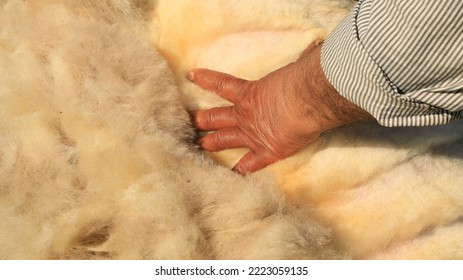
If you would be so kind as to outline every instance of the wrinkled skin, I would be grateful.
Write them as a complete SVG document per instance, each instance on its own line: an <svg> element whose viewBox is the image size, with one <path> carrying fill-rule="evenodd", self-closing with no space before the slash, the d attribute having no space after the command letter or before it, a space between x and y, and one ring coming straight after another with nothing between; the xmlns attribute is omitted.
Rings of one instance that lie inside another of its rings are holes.
<svg viewBox="0 0 463 280"><path fill-rule="evenodd" d="M197 140L198 144L205 150L213 152L227 149L244 147L249 148L249 152L240 159L233 169L242 174L256 171L268 165L292 155L317 138L325 130L346 124L372 118L368 113L338 94L327 80L320 65L320 57L321 41L316 41L309 46L297 61L281 68L256 81L249 81L237 78L226 74L205 69L192 69L187 76L190 81L207 90L212 91L233 103L231 107L221 107L191 112L193 124L199 131L216 131Z"/></svg>

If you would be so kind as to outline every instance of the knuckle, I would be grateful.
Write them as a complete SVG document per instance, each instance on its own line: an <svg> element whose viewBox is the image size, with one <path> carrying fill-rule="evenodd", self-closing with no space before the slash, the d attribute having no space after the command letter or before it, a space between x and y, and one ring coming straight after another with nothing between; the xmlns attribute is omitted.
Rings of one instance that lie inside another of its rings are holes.
<svg viewBox="0 0 463 280"><path fill-rule="evenodd" d="M212 122L213 124L213 117L209 112L205 111L200 111L196 113L194 123L195 127L201 130L204 130L211 125Z"/></svg>
<svg viewBox="0 0 463 280"><path fill-rule="evenodd" d="M209 112L204 112L203 117L203 118L202 122L204 126L209 126L214 123L214 119L215 119L214 115Z"/></svg>
<svg viewBox="0 0 463 280"><path fill-rule="evenodd" d="M221 133L215 132L217 133L212 134L210 138L210 144L216 148L221 145L223 141L223 137Z"/></svg>
<svg viewBox="0 0 463 280"><path fill-rule="evenodd" d="M217 92L221 92L226 86L226 80L223 78L221 78L217 80L216 85L216 90Z"/></svg>

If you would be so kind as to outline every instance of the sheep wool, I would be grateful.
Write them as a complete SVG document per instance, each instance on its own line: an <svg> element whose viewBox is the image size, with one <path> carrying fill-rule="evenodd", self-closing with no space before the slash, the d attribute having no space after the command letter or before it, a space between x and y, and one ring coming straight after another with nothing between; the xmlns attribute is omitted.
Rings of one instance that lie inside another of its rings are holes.
<svg viewBox="0 0 463 280"><path fill-rule="evenodd" d="M150 23L150 10L156 6L156 2L119 0L95 1L80 0L70 1L48 0L36 1L1 0L0 8L0 259L300 259L313 258L330 259L347 257L334 249L329 228L317 221L311 207L288 204L270 175L259 174L245 178L217 164L199 152L193 143L194 132L174 78L165 60L155 49L151 40L156 30Z"/></svg>
<svg viewBox="0 0 463 280"><path fill-rule="evenodd" d="M185 77L188 70L196 67L209 68L247 79L257 79L295 60L313 40L325 37L348 12L355 0L103 0L44 0L38 1L0 0L0 259L370 259L463 259L463 120L445 126L417 128L386 128L374 123L357 124L330 130L297 154L244 178L228 170L247 150L236 149L204 154L193 144L195 133L187 111L231 104L189 82Z"/></svg>
<svg viewBox="0 0 463 280"><path fill-rule="evenodd" d="M327 131L320 138L295 155L270 166L260 173L275 175L278 187L296 204L313 206L318 217L332 228L334 241L336 249L357 259L463 259L463 177L461 171L463 167L463 123L461 120L445 126L410 128L386 128L374 123L359 124ZM159 0L150 18L158 29L152 37L157 47L166 58L174 72L181 90L181 99L189 109L206 108L231 105L213 94L194 87L184 78L188 70L195 67L208 68L228 73L246 79L257 79L270 72L295 60L314 39L325 37L347 13L354 1L342 0L265 0L230 1L226 0ZM218 162L229 167L233 166L247 150L233 149L210 154Z"/></svg>

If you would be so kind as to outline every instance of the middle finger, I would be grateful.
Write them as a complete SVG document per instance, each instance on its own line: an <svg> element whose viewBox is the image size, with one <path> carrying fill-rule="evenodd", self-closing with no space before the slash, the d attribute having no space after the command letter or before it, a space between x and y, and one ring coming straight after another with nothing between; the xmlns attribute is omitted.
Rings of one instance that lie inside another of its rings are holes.
<svg viewBox="0 0 463 280"><path fill-rule="evenodd" d="M228 107L218 107L206 110L200 110L191 112L192 122L194 127L200 130L204 131L217 130L223 128L229 127L233 127L237 125L237 123L234 111L234 106L230 106Z"/></svg>

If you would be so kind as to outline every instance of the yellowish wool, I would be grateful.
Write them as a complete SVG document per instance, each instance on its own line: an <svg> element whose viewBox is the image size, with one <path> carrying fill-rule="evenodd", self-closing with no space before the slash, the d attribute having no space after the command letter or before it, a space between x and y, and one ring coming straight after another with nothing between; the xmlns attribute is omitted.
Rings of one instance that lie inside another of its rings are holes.
<svg viewBox="0 0 463 280"><path fill-rule="evenodd" d="M463 250L462 218L463 214L463 177L461 173L463 165L463 122L459 121L447 126L420 128L384 128L372 123L340 128L324 133L320 139L297 154L273 165L260 172L274 174L279 186L291 199L299 204L315 205L315 213L333 228L336 248L357 258L414 258L461 259ZM165 54L182 90L182 100L190 110L218 106L227 106L231 104L194 86L184 78L189 69L197 67L209 68L229 73L247 79L256 79L296 59L305 47L316 38L325 36L347 12L351 1L336 0L314 1L227 1L159 0L153 21L160 30L155 36L156 46ZM237 149L211 154L215 160L228 167L232 167L247 150Z"/></svg>
<svg viewBox="0 0 463 280"><path fill-rule="evenodd" d="M374 124L363 124L331 130L299 153L244 179L199 153L192 143L194 133L186 110L230 104L186 82L186 71L195 67L207 67L250 79L256 79L296 59L303 49L316 38L325 36L348 11L351 0L262 1L192 0L143 0L75 1L53 0L34 1L0 0L0 259L298 259L309 258L436 259L462 259L463 177L460 173L463 163L463 123L427 128L384 128ZM212 154L214 160L230 167L245 153L244 148Z"/></svg>
<svg viewBox="0 0 463 280"><path fill-rule="evenodd" d="M316 221L310 207L298 208L286 203L271 177L260 175L244 178L223 167L217 165L201 154L193 144L194 133L173 76L166 62L154 48L150 38L156 31L147 23L154 2L117 0L108 1L66 0L33 1L3 0L0 4L0 253L0 259L273 259L345 258L334 250L330 230Z"/></svg>

